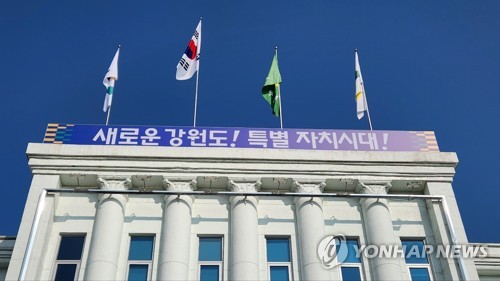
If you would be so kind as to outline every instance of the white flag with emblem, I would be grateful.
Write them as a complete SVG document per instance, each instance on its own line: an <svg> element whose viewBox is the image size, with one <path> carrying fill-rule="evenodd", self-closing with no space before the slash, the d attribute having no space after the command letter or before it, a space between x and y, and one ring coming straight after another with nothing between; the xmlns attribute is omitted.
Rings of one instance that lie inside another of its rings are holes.
<svg viewBox="0 0 500 281"><path fill-rule="evenodd" d="M105 99L103 107L103 111L106 112L111 105L112 103L112 97L114 89L115 81L118 80L118 61L120 48L119 46L117 50L109 68L103 80L103 83L106 88L106 92Z"/></svg>
<svg viewBox="0 0 500 281"><path fill-rule="evenodd" d="M357 111L357 115L358 119L361 119L364 115L364 111L367 110L366 105L365 93L363 81L359 63L357 51L355 53L355 86L356 90L355 96Z"/></svg>

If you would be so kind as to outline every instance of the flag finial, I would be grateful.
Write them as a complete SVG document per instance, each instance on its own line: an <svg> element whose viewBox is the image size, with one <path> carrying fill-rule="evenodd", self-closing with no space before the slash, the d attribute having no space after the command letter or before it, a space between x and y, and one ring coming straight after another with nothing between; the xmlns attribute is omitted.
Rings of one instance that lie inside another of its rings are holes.
<svg viewBox="0 0 500 281"><path fill-rule="evenodd" d="M353 50L356 52L359 50L356 48Z"/></svg>
<svg viewBox="0 0 500 281"><path fill-rule="evenodd" d="M200 16L200 22L202 20L202 16Z"/></svg>
<svg viewBox="0 0 500 281"><path fill-rule="evenodd" d="M121 44L120 45L119 43L118 48L121 48Z"/></svg>

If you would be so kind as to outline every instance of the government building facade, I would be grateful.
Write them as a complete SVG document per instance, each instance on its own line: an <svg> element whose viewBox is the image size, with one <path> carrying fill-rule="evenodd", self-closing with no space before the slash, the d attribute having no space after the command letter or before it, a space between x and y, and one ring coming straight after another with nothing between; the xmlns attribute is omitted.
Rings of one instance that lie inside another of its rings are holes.
<svg viewBox="0 0 500 281"><path fill-rule="evenodd" d="M468 242L454 193L452 183L458 161L456 153L433 151L364 151L277 149L270 147L249 148L229 147L180 147L72 144L58 143L29 143L27 153L33 177L17 237L0 237L0 280L15 280L500 280L500 244L472 244Z"/></svg>

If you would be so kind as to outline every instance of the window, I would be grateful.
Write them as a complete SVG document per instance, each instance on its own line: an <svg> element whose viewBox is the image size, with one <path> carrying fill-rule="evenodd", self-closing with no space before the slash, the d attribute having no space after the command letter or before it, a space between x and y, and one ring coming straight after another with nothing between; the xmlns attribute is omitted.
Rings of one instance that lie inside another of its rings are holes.
<svg viewBox="0 0 500 281"><path fill-rule="evenodd" d="M85 235L81 234L76 234L72 235L61 235L60 243L56 261L55 266L54 281L70 280L77 280L80 267L84 243L85 241Z"/></svg>
<svg viewBox="0 0 500 281"><path fill-rule="evenodd" d="M412 281L432 281L430 270L430 266L429 261L426 254L423 240L403 240L402 245L405 256L405 260L410 277Z"/></svg>
<svg viewBox="0 0 500 281"><path fill-rule="evenodd" d="M357 239L347 239L342 243L346 243L347 248L347 252L345 256L345 260L341 264L340 268L341 278L344 281L361 281L361 260L359 256L357 256L357 252L359 252L359 247ZM339 252L340 245L337 239L337 254Z"/></svg>
<svg viewBox="0 0 500 281"><path fill-rule="evenodd" d="M222 266L223 248L222 237L199 237L199 281L215 281L222 280Z"/></svg>
<svg viewBox="0 0 500 281"><path fill-rule="evenodd" d="M145 281L151 279L151 274L152 264L154 245L154 236L131 236L130 241L129 253L128 258L128 262L127 266L128 270L127 276L129 281Z"/></svg>
<svg viewBox="0 0 500 281"><path fill-rule="evenodd" d="M287 281L291 279L291 266L290 243L289 238L267 238L266 241L267 257L268 269L269 281Z"/></svg>

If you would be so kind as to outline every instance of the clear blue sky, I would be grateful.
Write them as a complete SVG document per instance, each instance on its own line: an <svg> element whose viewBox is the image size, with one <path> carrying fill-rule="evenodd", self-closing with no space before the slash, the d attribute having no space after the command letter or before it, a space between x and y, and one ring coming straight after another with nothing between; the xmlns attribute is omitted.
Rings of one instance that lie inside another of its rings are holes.
<svg viewBox="0 0 500 281"><path fill-rule="evenodd" d="M103 124L106 117L102 111L105 89L101 81L119 44L123 44L110 123L120 125L192 126L195 80L175 81L176 66L197 24L199 17L203 16L201 68L197 126L226 127L278 127L279 123L259 93L270 66L275 45L279 47L279 64L283 80L282 87L284 126L288 128L369 129L367 120L356 120L354 97L354 48L358 49L374 129L383 130L435 130L441 151L457 152L460 162L454 184L455 191L469 239L474 242L500 242L500 213L497 209L500 192L496 177L500 155L498 132L500 93L497 84L500 66L500 1L221 1L0 1L0 86L4 107L0 114L4 137L0 141L3 169L2 186L3 194L0 198L0 234L16 235L31 177L25 153L28 142L41 142L47 123Z"/></svg>

